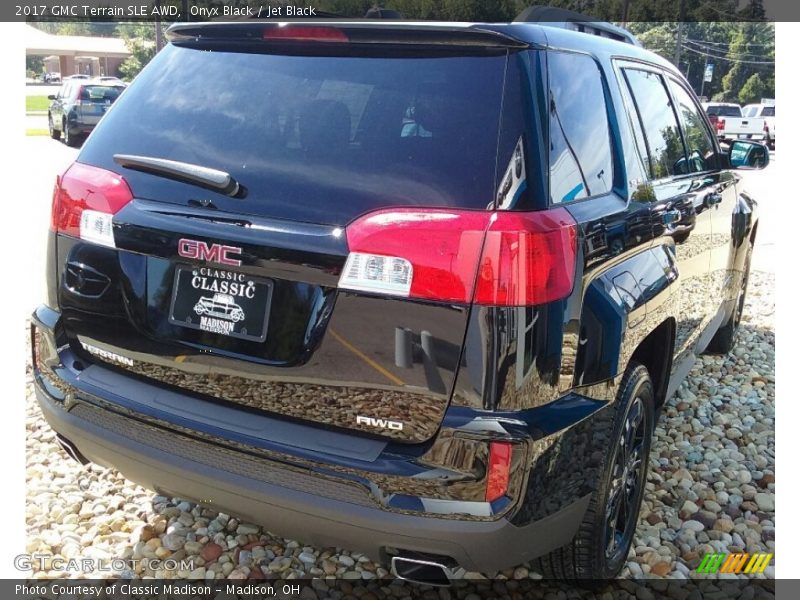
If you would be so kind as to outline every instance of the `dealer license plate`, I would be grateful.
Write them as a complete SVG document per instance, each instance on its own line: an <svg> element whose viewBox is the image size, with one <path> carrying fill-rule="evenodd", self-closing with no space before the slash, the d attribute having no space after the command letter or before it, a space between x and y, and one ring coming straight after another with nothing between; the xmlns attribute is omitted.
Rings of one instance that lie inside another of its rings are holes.
<svg viewBox="0 0 800 600"><path fill-rule="evenodd" d="M255 277L239 272L207 266L177 266L175 274L169 321L173 324L197 330L253 341L263 342L266 338L267 328L267 317L271 301L273 284L271 280Z"/></svg>

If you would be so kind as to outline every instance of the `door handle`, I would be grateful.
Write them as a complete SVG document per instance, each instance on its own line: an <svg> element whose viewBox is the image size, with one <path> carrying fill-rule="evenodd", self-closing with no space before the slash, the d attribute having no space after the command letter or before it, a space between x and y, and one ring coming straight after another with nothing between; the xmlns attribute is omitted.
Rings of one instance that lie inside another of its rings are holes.
<svg viewBox="0 0 800 600"><path fill-rule="evenodd" d="M714 206L719 204L722 202L722 198L721 194L717 193L710 193L705 196L704 201L705 205L708 207Z"/></svg>

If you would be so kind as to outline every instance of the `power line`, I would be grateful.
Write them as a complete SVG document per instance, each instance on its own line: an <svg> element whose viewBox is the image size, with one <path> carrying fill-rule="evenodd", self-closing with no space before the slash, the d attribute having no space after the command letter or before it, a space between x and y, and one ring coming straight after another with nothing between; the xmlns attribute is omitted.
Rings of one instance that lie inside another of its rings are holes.
<svg viewBox="0 0 800 600"><path fill-rule="evenodd" d="M729 46L731 42L721 42L702 40L697 40L689 38L686 38L685 41L690 42L694 42L699 44L708 45L720 45ZM749 46L770 47L774 47L774 42L765 44L750 42L744 44Z"/></svg>
<svg viewBox="0 0 800 600"><path fill-rule="evenodd" d="M698 6L700 8L707 8L723 16L731 17L733 21L738 21L741 19L741 15L734 14L727 12L721 10L711 5L707 2L700 2Z"/></svg>
<svg viewBox="0 0 800 600"><path fill-rule="evenodd" d="M714 48L703 46L696 42L692 42L701 49L709 52L709 56L713 56L721 58L725 58L729 55L729 50ZM734 55L737 58L746 60L749 59L760 59L764 58L765 53L739 52ZM724 54L711 54L712 52L722 53Z"/></svg>
<svg viewBox="0 0 800 600"><path fill-rule="evenodd" d="M699 55L716 59L735 63L759 65L770 65L774 66L774 61L762 61L742 60L719 56L702 52L690 46L683 44L684 49Z"/></svg>
<svg viewBox="0 0 800 600"><path fill-rule="evenodd" d="M719 51L726 51L733 43L725 43L724 47L712 46L711 44L695 40L690 39L686 39L683 41L694 44L701 47L704 47L710 50ZM757 46L761 47L770 48L774 49L774 44L760 44ZM753 52L745 52L751 54L755 52Z"/></svg>

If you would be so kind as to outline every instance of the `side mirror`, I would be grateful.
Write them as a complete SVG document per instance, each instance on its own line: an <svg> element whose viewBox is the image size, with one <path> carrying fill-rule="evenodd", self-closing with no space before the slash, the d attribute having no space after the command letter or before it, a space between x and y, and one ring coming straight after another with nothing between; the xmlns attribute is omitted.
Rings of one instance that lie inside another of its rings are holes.
<svg viewBox="0 0 800 600"><path fill-rule="evenodd" d="M729 148L729 159L731 167L735 169L764 169L769 163L769 150L765 145L755 142L740 140L732 141Z"/></svg>
<svg viewBox="0 0 800 600"><path fill-rule="evenodd" d="M52 94L51 94L47 96L48 100L55 100L56 98L56 96Z"/></svg>

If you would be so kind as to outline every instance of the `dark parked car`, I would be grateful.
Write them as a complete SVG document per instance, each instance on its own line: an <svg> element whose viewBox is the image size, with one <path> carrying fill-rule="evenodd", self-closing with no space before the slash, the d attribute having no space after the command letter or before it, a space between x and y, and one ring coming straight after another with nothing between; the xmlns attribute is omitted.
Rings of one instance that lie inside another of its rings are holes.
<svg viewBox="0 0 800 600"><path fill-rule="evenodd" d="M54 193L47 300L33 315L35 383L42 411L72 458L111 466L153 490L228 510L306 543L353 548L389 564L400 577L444 583L466 570L489 572L533 559L546 577L597 578L618 574L633 540L657 415L702 351L730 351L741 316L757 222L757 205L743 187L688 83L670 63L634 43L537 24L251 23L173 24L167 45L133 82L61 177ZM766 165L770 155L756 142L733 142L738 169ZM194 310L219 294L237 311Z"/></svg>
<svg viewBox="0 0 800 600"><path fill-rule="evenodd" d="M57 94L48 96L51 102L48 112L48 125L50 136L54 139L59 139L63 136L64 141L67 145L76 146L91 132L103 116L125 88L122 84L95 83L84 79L67 79Z"/></svg>

